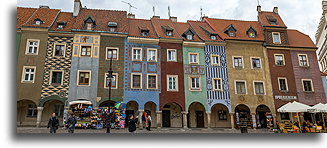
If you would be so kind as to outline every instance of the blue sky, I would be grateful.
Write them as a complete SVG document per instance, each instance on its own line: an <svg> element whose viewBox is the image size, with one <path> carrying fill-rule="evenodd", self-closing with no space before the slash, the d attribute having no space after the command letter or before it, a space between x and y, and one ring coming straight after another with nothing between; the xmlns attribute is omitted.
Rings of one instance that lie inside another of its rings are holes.
<svg viewBox="0 0 327 148"><path fill-rule="evenodd" d="M155 6L156 14L164 18L168 18L168 6L170 6L172 16L178 16L178 21L197 20L200 18L200 9L202 6L203 12L206 16L214 18L246 20L256 20L257 16L256 7L258 3L257 0L124 0L135 6L138 9L132 9L132 13L135 13L137 18L150 18L153 14L153 6ZM275 6L279 7L279 13L288 27L291 29L297 29L309 35L315 43L315 34L322 12L321 0L259 0L263 11L271 11ZM51 8L61 9L63 11L73 12L73 4L74 0L17 0L17 5L24 7L37 7L40 5L47 5ZM81 0L82 4L88 8L97 9L107 9L124 10L128 11L128 5L118 0Z"/></svg>

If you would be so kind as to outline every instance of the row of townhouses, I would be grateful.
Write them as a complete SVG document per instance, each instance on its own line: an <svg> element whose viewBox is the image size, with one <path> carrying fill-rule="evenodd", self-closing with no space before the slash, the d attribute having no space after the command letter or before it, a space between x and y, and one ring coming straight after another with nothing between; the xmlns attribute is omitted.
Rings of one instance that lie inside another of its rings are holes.
<svg viewBox="0 0 327 148"><path fill-rule="evenodd" d="M297 101L310 105L326 102L316 54L317 48L308 35L296 30L288 29L279 14L277 6L271 11L261 11L261 6L257 7L258 21L229 20L204 17L199 21L178 22L176 16L165 19L155 16L150 19L136 19L134 14L129 14L125 11L90 9L82 6L80 0L74 0L74 12L63 12L58 9L50 9L47 5L36 8L17 7L17 33L16 37L17 45L17 126L45 126L52 112L57 113L62 121L64 106L69 106L70 102L83 99L91 102L93 107L104 107L119 101L124 101L127 105L126 114L141 115L145 110L150 112L153 118L152 127L177 127L182 128L205 127L212 128L219 127L232 128L236 127L240 119L247 119L249 127L258 128L265 128L267 123L267 114L273 115L274 121L290 120L291 115L287 113L280 113L276 111L279 107L291 101ZM113 77L111 85L111 97L109 102L107 75L112 58ZM307 114L303 114L303 118L309 118Z"/></svg>

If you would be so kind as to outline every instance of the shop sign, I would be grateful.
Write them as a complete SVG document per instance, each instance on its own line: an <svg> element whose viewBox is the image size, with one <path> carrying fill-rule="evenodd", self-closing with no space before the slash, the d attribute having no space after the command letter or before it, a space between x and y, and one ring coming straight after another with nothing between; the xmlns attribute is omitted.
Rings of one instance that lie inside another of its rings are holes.
<svg viewBox="0 0 327 148"><path fill-rule="evenodd" d="M282 100L296 100L297 98L297 96L275 96L275 99Z"/></svg>

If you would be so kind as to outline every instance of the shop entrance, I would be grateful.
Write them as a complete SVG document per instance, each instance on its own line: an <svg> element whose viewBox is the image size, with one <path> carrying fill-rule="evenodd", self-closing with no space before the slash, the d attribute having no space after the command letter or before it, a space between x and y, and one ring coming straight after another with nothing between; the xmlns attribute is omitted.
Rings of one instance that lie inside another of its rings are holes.
<svg viewBox="0 0 327 148"><path fill-rule="evenodd" d="M192 102L194 103L190 104L189 109L189 117L188 115L189 120L189 124L190 128L202 128L206 126L206 121L207 117L205 113L205 108L201 103L197 102Z"/></svg>
<svg viewBox="0 0 327 148"><path fill-rule="evenodd" d="M162 114L163 127L171 127L170 121L171 123L170 118L170 110L164 110L163 109Z"/></svg>
<svg viewBox="0 0 327 148"><path fill-rule="evenodd" d="M260 128L267 128L271 126L272 126L272 118L270 110L266 105L259 105L256 109L256 113L257 127Z"/></svg>
<svg viewBox="0 0 327 148"><path fill-rule="evenodd" d="M250 114L250 110L246 105L242 104L241 104L237 106L236 105L235 111L236 125L239 127L243 126L252 127L252 122Z"/></svg>
<svg viewBox="0 0 327 148"><path fill-rule="evenodd" d="M203 128L204 126L204 112L202 111L196 111L196 124L197 122L196 127L199 128Z"/></svg>
<svg viewBox="0 0 327 148"><path fill-rule="evenodd" d="M180 105L176 103L172 102L173 103L168 103L163 106L162 111L162 121L163 127L174 127L181 128L182 126L182 112L181 114L182 109Z"/></svg>

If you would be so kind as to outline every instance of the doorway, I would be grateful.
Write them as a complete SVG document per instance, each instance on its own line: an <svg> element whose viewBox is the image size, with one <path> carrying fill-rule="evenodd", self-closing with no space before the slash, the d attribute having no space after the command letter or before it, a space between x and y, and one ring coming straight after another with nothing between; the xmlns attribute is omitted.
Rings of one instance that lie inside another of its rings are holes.
<svg viewBox="0 0 327 148"><path fill-rule="evenodd" d="M204 128L204 112L202 111L196 111L196 127L199 128Z"/></svg>
<svg viewBox="0 0 327 148"><path fill-rule="evenodd" d="M170 119L170 110L164 110L163 109L162 114L163 127L171 127L170 122L171 122Z"/></svg>

